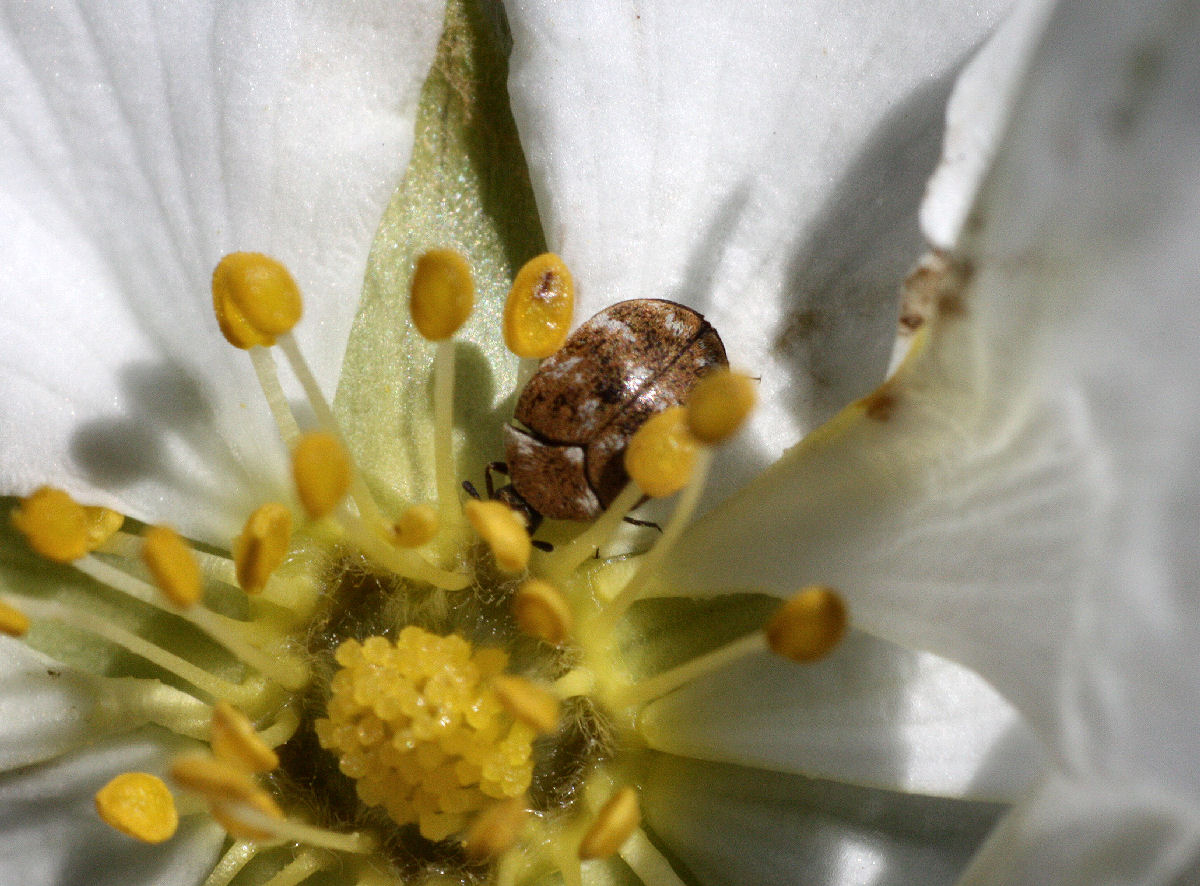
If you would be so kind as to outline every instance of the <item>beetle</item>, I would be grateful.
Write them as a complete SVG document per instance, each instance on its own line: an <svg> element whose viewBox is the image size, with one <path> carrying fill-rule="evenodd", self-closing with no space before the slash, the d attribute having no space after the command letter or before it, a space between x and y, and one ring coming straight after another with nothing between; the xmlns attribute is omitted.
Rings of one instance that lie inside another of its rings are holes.
<svg viewBox="0 0 1200 886"><path fill-rule="evenodd" d="M703 374L728 364L723 342L714 327L693 309L667 300L638 299L612 304L576 329L557 352L544 360L520 393L514 412L516 423L504 427L506 462L488 466L488 493L524 513L533 532L542 517L580 521L597 518L629 481L624 468L624 451L632 434L651 416L684 402ZM492 491L491 469L507 471L512 485Z"/></svg>

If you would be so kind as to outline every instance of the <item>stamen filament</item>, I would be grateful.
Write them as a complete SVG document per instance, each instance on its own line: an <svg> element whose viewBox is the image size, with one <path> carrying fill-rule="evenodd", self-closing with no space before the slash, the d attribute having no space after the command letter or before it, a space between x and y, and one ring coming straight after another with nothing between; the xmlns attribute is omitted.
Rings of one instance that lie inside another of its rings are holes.
<svg viewBox="0 0 1200 886"><path fill-rule="evenodd" d="M300 659L276 652L268 653L246 642L240 634L240 628L244 623L214 613L200 605L183 609L171 604L157 588L89 554L74 563L77 569L100 583L160 610L169 613L190 623L228 651L273 681L292 691L298 690L308 683L309 670Z"/></svg>
<svg viewBox="0 0 1200 886"><path fill-rule="evenodd" d="M235 840L219 861L203 884L203 886L227 886L256 855L261 851L262 847L253 841L245 840Z"/></svg>
<svg viewBox="0 0 1200 886"><path fill-rule="evenodd" d="M691 519L704 487L713 456L713 449L702 446L697 448L693 470L687 485L680 494L678 503L656 544L642 558L637 570L622 590L602 609L595 623L595 629L600 637L611 636L616 624L629 608L639 597L657 570L662 559L679 538Z"/></svg>
<svg viewBox="0 0 1200 886"><path fill-rule="evenodd" d="M568 543L560 546L553 551L539 557L539 570L553 582L560 583L593 554L600 547L611 538L624 518L642 497L643 493L635 484L629 483L598 519Z"/></svg>
<svg viewBox="0 0 1200 886"><path fill-rule="evenodd" d="M256 345L247 351L259 382L263 394L282 439L289 451L293 448L300 435L300 429L281 385L276 364L269 348Z"/></svg>
<svg viewBox="0 0 1200 886"><path fill-rule="evenodd" d="M302 852L274 876L264 883L263 886L295 886L317 873L328 863L328 859L323 859L310 852Z"/></svg>
<svg viewBox="0 0 1200 886"><path fill-rule="evenodd" d="M461 590L470 584L472 578L467 574L444 570L432 565L413 550L396 548L377 536L358 518L350 514L343 508L337 516L348 537L369 559L403 577L426 582L444 590Z"/></svg>
<svg viewBox="0 0 1200 886"><path fill-rule="evenodd" d="M676 873L667 860L648 838L640 827L628 839L619 851L620 858L626 862L643 883L652 883L656 886L687 886Z"/></svg>
<svg viewBox="0 0 1200 886"><path fill-rule="evenodd" d="M319 386L292 333L288 332L279 336L277 343L287 358L309 401L318 422L322 429L336 437L349 454L348 448L329 404ZM362 517L372 524L382 524L384 520L382 512L363 480L359 471L352 469L351 476L350 495L357 506Z"/></svg>
<svg viewBox="0 0 1200 886"><path fill-rule="evenodd" d="M749 655L770 650L763 631L756 631L717 649L649 678L629 685L616 693L611 702L614 708L639 707L666 695L699 678L721 670Z"/></svg>
<svg viewBox="0 0 1200 886"><path fill-rule="evenodd" d="M434 442L435 477L440 521L444 525L451 525L459 522L458 491L453 462L453 417L455 357L455 347L453 338L447 338L436 342L433 376Z"/></svg>
<svg viewBox="0 0 1200 886"><path fill-rule="evenodd" d="M225 804L227 809L236 812L237 820L252 828L272 835L272 839L300 843L314 847L355 854L367 854L378 848L377 841L370 834L362 832L340 833L298 822L294 820L274 818L247 804L234 802Z"/></svg>
<svg viewBox="0 0 1200 886"><path fill-rule="evenodd" d="M214 699L224 698L240 706L258 701L261 695L261 687L235 684L219 677L102 618L60 603L22 598L22 607L36 619L61 623L95 634L160 667Z"/></svg>
<svg viewBox="0 0 1200 886"><path fill-rule="evenodd" d="M259 738L268 746L273 748L281 746L291 739L300 725L300 716L295 710L289 707L281 711L275 722L271 726L259 731Z"/></svg>

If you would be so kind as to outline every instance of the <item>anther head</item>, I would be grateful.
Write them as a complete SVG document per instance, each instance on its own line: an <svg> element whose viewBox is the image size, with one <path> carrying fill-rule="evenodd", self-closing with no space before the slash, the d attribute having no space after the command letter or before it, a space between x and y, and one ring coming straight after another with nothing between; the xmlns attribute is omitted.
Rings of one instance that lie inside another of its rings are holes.
<svg viewBox="0 0 1200 886"><path fill-rule="evenodd" d="M313 519L319 519L332 512L345 495L350 486L352 469L349 456L340 442L332 434L316 431L302 435L293 450L292 459L293 476L301 503L307 514Z"/></svg>
<svg viewBox="0 0 1200 886"><path fill-rule="evenodd" d="M814 585L806 588L779 607L764 628L768 644L772 651L779 655L797 662L810 662L822 658L834 649L844 636L848 627L848 610L840 595L831 588Z"/></svg>
<svg viewBox="0 0 1200 886"><path fill-rule="evenodd" d="M503 314L503 331L506 344L512 352L523 358L545 358L556 352L563 344L569 334L574 308L574 285L572 276L561 258L551 253L545 253L532 259L521 268L510 290Z"/></svg>
<svg viewBox="0 0 1200 886"><path fill-rule="evenodd" d="M214 707L210 732L210 744L214 754L218 759L238 765L250 772L268 772L279 766L279 758L275 751L265 744L245 715L226 701L220 699Z"/></svg>
<svg viewBox="0 0 1200 886"><path fill-rule="evenodd" d="M505 710L517 720L527 725L538 734L548 734L557 730L560 708L558 699L552 694L521 677L502 673L493 678L492 687Z"/></svg>
<svg viewBox="0 0 1200 886"><path fill-rule="evenodd" d="M170 769L171 778L182 787L201 796L209 802L211 815L232 835L249 839L268 839L271 834L239 817L239 807L245 807L268 818L283 819L283 814L270 795L255 783L250 774L236 764L201 755L191 755L175 760Z"/></svg>
<svg viewBox="0 0 1200 886"><path fill-rule="evenodd" d="M398 547L412 548L419 547L431 541L436 535L439 524L437 512L433 507L427 504L417 504L407 508L393 526L393 541Z"/></svg>
<svg viewBox="0 0 1200 886"><path fill-rule="evenodd" d="M615 854L639 826L641 819L640 805L636 791L632 787L626 786L617 791L600 810L595 821L585 834L577 853L582 860L605 858Z"/></svg>
<svg viewBox="0 0 1200 886"><path fill-rule="evenodd" d="M0 633L12 637L23 637L28 631L31 624L27 615L9 604L0 601Z"/></svg>
<svg viewBox="0 0 1200 886"><path fill-rule="evenodd" d="M492 804L481 812L472 823L463 841L463 849L470 858L481 861L496 857L508 849L516 842L529 815L527 798L523 796Z"/></svg>
<svg viewBox="0 0 1200 886"><path fill-rule="evenodd" d="M523 633L554 645L562 644L569 636L573 626L573 616L566 598L552 584L540 579L529 579L521 585L512 600L512 612L518 626Z"/></svg>
<svg viewBox="0 0 1200 886"><path fill-rule="evenodd" d="M54 561L66 563L78 559L89 552L89 524L85 508L77 503L64 491L49 487L41 487L21 502L11 515L13 525L24 534L31 547L39 554Z"/></svg>
<svg viewBox="0 0 1200 886"><path fill-rule="evenodd" d="M631 438L624 456L625 468L630 477L646 495L657 498L672 495L687 485L694 468L697 442L688 430L685 407L670 407L646 421Z"/></svg>
<svg viewBox="0 0 1200 886"><path fill-rule="evenodd" d="M506 572L513 573L523 570L528 562L532 547L530 537L522 519L518 514L502 502L470 500L464 506L464 513L475 530L489 546L500 569Z"/></svg>
<svg viewBox="0 0 1200 886"><path fill-rule="evenodd" d="M273 345L276 337L291 330L301 318L302 304L299 289L287 269L277 260L261 254L239 252L227 255L219 263L213 273L212 286L214 310L222 333L231 344L241 349Z"/></svg>
<svg viewBox="0 0 1200 886"><path fill-rule="evenodd" d="M151 526L143 534L142 558L159 589L177 606L186 607L194 605L201 598L203 587L202 574L190 546L171 528L164 526Z"/></svg>
<svg viewBox="0 0 1200 886"><path fill-rule="evenodd" d="M105 823L124 834L150 844L162 843L174 835L178 825L178 815L172 795L161 779L147 773L129 772L117 776L97 792L94 798L97 812Z"/></svg>
<svg viewBox="0 0 1200 886"><path fill-rule="evenodd" d="M248 593L261 593L270 576L283 561L289 551L292 527L292 517L289 509L280 503L266 503L255 510L246 521L242 533L233 540L232 549L238 583Z"/></svg>
<svg viewBox="0 0 1200 886"><path fill-rule="evenodd" d="M690 394L687 405L687 425L692 435L701 442L708 445L715 445L723 442L738 431L753 408L757 397L754 379L742 373L721 368L704 376Z"/></svg>
<svg viewBox="0 0 1200 886"><path fill-rule="evenodd" d="M440 341L450 337L470 315L473 306L474 288L472 276L466 259L456 251L448 249L436 249L425 253L418 258L412 281L410 295L410 310L415 325L422 336L430 341Z"/></svg>

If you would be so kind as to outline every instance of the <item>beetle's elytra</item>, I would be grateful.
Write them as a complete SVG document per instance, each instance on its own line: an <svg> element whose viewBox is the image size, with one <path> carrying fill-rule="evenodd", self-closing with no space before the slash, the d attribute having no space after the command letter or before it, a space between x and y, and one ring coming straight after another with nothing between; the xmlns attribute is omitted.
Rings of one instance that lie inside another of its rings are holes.
<svg viewBox="0 0 1200 886"><path fill-rule="evenodd" d="M586 520L596 518L628 482L622 458L630 436L652 415L683 402L699 379L711 369L728 365L723 343L715 329L698 312L667 300L639 299L614 304L579 327L556 353L545 360L521 392L513 417L525 427L505 427L507 469L515 492L538 514L555 519Z"/></svg>

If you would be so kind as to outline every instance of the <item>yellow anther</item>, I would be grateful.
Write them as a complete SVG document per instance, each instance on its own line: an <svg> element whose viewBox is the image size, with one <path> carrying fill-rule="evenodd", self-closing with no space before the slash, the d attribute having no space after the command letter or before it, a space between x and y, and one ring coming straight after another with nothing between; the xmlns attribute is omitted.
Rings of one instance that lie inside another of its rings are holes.
<svg viewBox="0 0 1200 886"><path fill-rule="evenodd" d="M272 573L283 561L289 551L292 528L292 517L289 509L280 503L267 503L256 509L247 520L241 534L234 539L232 549L237 579L241 587L248 593L258 593L262 591Z"/></svg>
<svg viewBox="0 0 1200 886"><path fill-rule="evenodd" d="M574 308L574 285L572 276L560 257L552 253L545 253L532 259L521 268L510 290L503 314L503 331L506 344L511 351L523 358L545 358L556 352L563 344L569 334Z"/></svg>
<svg viewBox="0 0 1200 886"><path fill-rule="evenodd" d="M24 534L31 547L42 556L58 562L72 562L89 552L89 529L86 510L64 491L49 487L41 487L21 502L11 515L13 525Z"/></svg>
<svg viewBox="0 0 1200 886"><path fill-rule="evenodd" d="M212 281L214 311L222 333L230 343L239 348L273 345L277 336L291 330L301 317L302 305L299 289L287 269L276 260L262 254L237 252L225 256L214 270Z"/></svg>
<svg viewBox="0 0 1200 886"><path fill-rule="evenodd" d="M313 725L320 745L336 754L341 772L354 780L359 799L368 806L382 806L397 824L418 823L422 835L434 841L465 830L472 816L498 800L524 795L532 779L534 730L508 713L491 683L497 669L506 666L507 656L498 649L474 650L467 641L456 635L442 637L409 625L392 641L376 635L360 643L350 639L337 648L334 658L342 668L332 677L325 716Z"/></svg>
<svg viewBox="0 0 1200 886"><path fill-rule="evenodd" d="M672 495L687 485L695 464L697 441L688 431L685 408L676 406L668 409L652 417L641 426L630 440L624 458L626 471L645 495L657 498Z"/></svg>
<svg viewBox="0 0 1200 886"><path fill-rule="evenodd" d="M96 793L94 799L97 812L103 821L120 832L150 844L162 843L174 835L178 825L178 815L172 794L162 780L148 773L131 772L118 775Z"/></svg>
<svg viewBox="0 0 1200 886"><path fill-rule="evenodd" d="M349 456L341 444L333 435L320 431L303 434L292 453L293 476L302 506L311 518L318 519L332 512L345 495L350 485L352 468Z"/></svg>
<svg viewBox="0 0 1200 886"><path fill-rule="evenodd" d="M471 825L463 841L464 851L470 858L481 861L498 856L512 846L517 840L529 815L527 798L523 796L493 804L480 813Z"/></svg>
<svg viewBox="0 0 1200 886"><path fill-rule="evenodd" d="M755 405L757 394L754 379L742 373L721 368L707 374L694 388L687 402L687 425L692 435L701 442L710 445L721 443L738 431Z"/></svg>
<svg viewBox="0 0 1200 886"><path fill-rule="evenodd" d="M498 501L483 501L471 500L464 505L464 513L475 530L489 546L501 570L512 573L522 571L528 563L532 547L528 532L521 517L506 505Z"/></svg>
<svg viewBox="0 0 1200 886"><path fill-rule="evenodd" d="M108 508L97 506L83 506L87 528L87 543L89 551L94 551L107 542L115 533L121 529L125 519L123 515Z"/></svg>
<svg viewBox="0 0 1200 886"><path fill-rule="evenodd" d="M214 707L210 733L210 744L214 754L218 759L238 765L250 772L268 772L279 766L279 758L275 751L263 742L250 721L243 713L226 701L220 699Z"/></svg>
<svg viewBox="0 0 1200 886"><path fill-rule="evenodd" d="M813 585L806 588L779 607L764 629L769 647L777 654L797 662L810 662L825 656L834 649L845 635L848 625L848 610L840 595L831 588Z"/></svg>
<svg viewBox="0 0 1200 886"><path fill-rule="evenodd" d="M0 600L0 633L12 637L20 637L25 635L30 627L30 619L23 612Z"/></svg>
<svg viewBox="0 0 1200 886"><path fill-rule="evenodd" d="M189 545L173 530L165 526L153 526L146 529L143 536L142 558L159 589L177 606L186 607L194 605L201 598L203 587L202 575L197 561Z"/></svg>
<svg viewBox="0 0 1200 886"><path fill-rule="evenodd" d="M560 710L559 701L555 696L525 679L514 675L502 674L493 678L492 686L503 707L517 720L526 724L538 734L549 734L557 729Z"/></svg>
<svg viewBox="0 0 1200 886"><path fill-rule="evenodd" d="M431 541L436 535L439 524L436 510L428 504L418 504L407 508L393 526L392 540L397 546L410 548L419 547Z"/></svg>
<svg viewBox="0 0 1200 886"><path fill-rule="evenodd" d="M252 795L228 802L216 801L210 803L210 815L232 836L239 839L254 840L268 840L275 837L274 833L246 821L242 809L246 808L271 819L284 820L285 816L281 808L265 790L256 787Z"/></svg>
<svg viewBox="0 0 1200 886"><path fill-rule="evenodd" d="M450 337L470 315L473 306L474 288L471 272L466 259L456 251L448 249L436 249L425 253L418 258L411 285L410 310L415 325L422 336L431 341L440 341Z"/></svg>
<svg viewBox="0 0 1200 886"><path fill-rule="evenodd" d="M549 583L540 579L529 579L521 585L512 600L512 612L519 628L524 633L555 645L561 644L568 638L573 627L573 616L565 596Z"/></svg>
<svg viewBox="0 0 1200 886"><path fill-rule="evenodd" d="M579 857L584 860L606 858L616 853L639 826L641 819L640 803L636 792L632 787L626 786L617 791L600 810L595 821L585 834L578 851Z"/></svg>
<svg viewBox="0 0 1200 886"><path fill-rule="evenodd" d="M170 770L171 777L182 787L205 798L209 802L211 814L232 836L261 841L272 836L270 832L245 821L239 810L242 806L273 819L284 819L282 811L268 793L255 783L250 774L236 764L201 755L192 755L176 760Z"/></svg>

